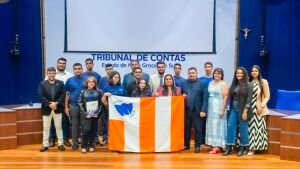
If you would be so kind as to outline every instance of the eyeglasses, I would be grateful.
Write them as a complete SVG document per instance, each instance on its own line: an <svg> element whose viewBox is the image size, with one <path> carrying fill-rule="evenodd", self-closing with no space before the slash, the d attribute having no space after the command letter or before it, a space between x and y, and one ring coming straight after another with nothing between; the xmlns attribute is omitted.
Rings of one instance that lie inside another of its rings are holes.
<svg viewBox="0 0 300 169"><path fill-rule="evenodd" d="M143 73L141 71L139 72L133 72L136 73Z"/></svg>

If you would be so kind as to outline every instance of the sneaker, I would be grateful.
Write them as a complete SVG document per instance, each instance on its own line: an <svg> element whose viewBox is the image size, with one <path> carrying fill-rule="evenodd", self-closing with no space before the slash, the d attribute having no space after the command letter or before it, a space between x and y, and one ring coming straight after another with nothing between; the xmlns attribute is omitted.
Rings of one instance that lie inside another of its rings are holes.
<svg viewBox="0 0 300 169"><path fill-rule="evenodd" d="M77 143L73 143L72 148L72 150L77 150L79 147Z"/></svg>
<svg viewBox="0 0 300 169"><path fill-rule="evenodd" d="M247 154L247 156L253 156L255 152L250 150Z"/></svg>
<svg viewBox="0 0 300 169"><path fill-rule="evenodd" d="M87 153L87 152L86 148L82 148L81 151L81 153Z"/></svg>
<svg viewBox="0 0 300 169"><path fill-rule="evenodd" d="M95 148L91 147L89 148L89 152L94 152L95 150Z"/></svg>

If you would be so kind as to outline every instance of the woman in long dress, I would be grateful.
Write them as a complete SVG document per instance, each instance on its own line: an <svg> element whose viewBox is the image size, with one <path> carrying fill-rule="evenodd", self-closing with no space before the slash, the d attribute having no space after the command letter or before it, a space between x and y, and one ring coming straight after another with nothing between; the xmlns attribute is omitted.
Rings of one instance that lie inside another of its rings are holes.
<svg viewBox="0 0 300 169"><path fill-rule="evenodd" d="M226 144L226 140L227 120L227 116L225 106L226 108L226 103L228 96L228 88L227 84L223 81L223 75L224 77L223 69L219 68L216 68L213 72L213 81L209 83L208 90L208 108L206 128L206 144L211 146L214 148L208 153L212 154L216 154L220 152L220 148L225 148Z"/></svg>
<svg viewBox="0 0 300 169"><path fill-rule="evenodd" d="M269 88L268 81L262 78L261 74L261 70L259 66L255 65L252 67L251 74L249 80L252 83L253 87L252 105L253 113L253 117L249 123L249 151L247 155L252 155L258 150L267 150L268 148L268 138L266 128L266 115L268 114L267 103L269 101L270 97L270 93Z"/></svg>

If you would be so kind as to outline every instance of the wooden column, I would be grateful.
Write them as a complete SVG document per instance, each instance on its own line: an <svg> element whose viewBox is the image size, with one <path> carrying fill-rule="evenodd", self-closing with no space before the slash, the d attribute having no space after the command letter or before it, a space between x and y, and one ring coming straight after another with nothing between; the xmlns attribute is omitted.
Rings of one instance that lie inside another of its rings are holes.
<svg viewBox="0 0 300 169"><path fill-rule="evenodd" d="M17 134L16 117L16 111L8 109L2 108L0 108L0 150L4 150L13 149L17 148Z"/></svg>

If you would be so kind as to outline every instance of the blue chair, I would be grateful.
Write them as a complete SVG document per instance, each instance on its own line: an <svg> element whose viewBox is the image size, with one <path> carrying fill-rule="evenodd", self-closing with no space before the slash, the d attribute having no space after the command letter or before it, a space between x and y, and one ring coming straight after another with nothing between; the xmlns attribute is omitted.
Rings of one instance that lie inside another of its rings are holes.
<svg viewBox="0 0 300 169"><path fill-rule="evenodd" d="M277 93L277 100L276 109L288 110L295 111L300 111L300 91L292 91L282 90L278 90Z"/></svg>

